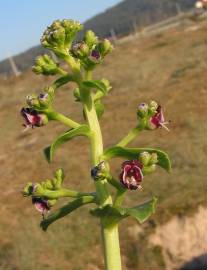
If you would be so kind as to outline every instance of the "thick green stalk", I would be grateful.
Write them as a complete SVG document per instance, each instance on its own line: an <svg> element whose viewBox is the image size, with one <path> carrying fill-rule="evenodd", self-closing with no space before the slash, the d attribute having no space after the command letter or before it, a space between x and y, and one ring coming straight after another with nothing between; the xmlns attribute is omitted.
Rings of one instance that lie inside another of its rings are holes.
<svg viewBox="0 0 207 270"><path fill-rule="evenodd" d="M84 111L89 125L92 133L91 140L91 158L92 166L96 166L101 161L100 158L103 153L103 148L102 135L93 100L90 90L81 88L81 98L83 102L84 106ZM119 242L118 227L118 223L116 226L108 228L101 221L102 231L102 237L104 246L105 268L107 270L121 270L121 263ZM112 199L107 186L107 180L100 180L95 182L97 196L101 206L108 204L112 204ZM89 73L86 79L90 79L90 75Z"/></svg>
<svg viewBox="0 0 207 270"><path fill-rule="evenodd" d="M119 239L118 224L114 226L107 228L102 225L102 237L104 245L104 251L105 265L105 269L108 270L120 270L122 269L121 264L120 250L119 243Z"/></svg>

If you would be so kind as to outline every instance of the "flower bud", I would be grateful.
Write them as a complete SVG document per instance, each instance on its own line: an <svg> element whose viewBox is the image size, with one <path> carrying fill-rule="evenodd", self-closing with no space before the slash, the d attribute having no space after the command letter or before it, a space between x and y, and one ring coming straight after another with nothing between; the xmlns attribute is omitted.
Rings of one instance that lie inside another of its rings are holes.
<svg viewBox="0 0 207 270"><path fill-rule="evenodd" d="M149 165L155 164L158 163L158 157L157 153L152 153L149 161Z"/></svg>
<svg viewBox="0 0 207 270"><path fill-rule="evenodd" d="M79 88L75 88L73 92L73 94L76 100L74 100L78 102L81 101Z"/></svg>
<svg viewBox="0 0 207 270"><path fill-rule="evenodd" d="M57 202L57 199L50 199L52 200L47 200L47 204L49 208L53 207Z"/></svg>
<svg viewBox="0 0 207 270"><path fill-rule="evenodd" d="M143 175L142 170L143 166L142 165L139 161L135 160L130 160L132 161L125 161L122 165L122 170L120 176L120 181L123 185L125 187L128 189L132 190L141 189L141 183L143 179Z"/></svg>
<svg viewBox="0 0 207 270"><path fill-rule="evenodd" d="M105 165L103 160L102 162L101 162L91 170L91 177L96 181L100 180L104 180L106 178L105 171Z"/></svg>
<svg viewBox="0 0 207 270"><path fill-rule="evenodd" d="M30 107L34 107L39 108L40 104L38 99L36 95L32 94L34 95L29 95L26 97L26 101L27 103Z"/></svg>
<svg viewBox="0 0 207 270"><path fill-rule="evenodd" d="M108 39L105 39L98 44L98 49L100 53L102 56L103 57L112 51L113 47L111 43Z"/></svg>
<svg viewBox="0 0 207 270"><path fill-rule="evenodd" d="M84 40L86 44L87 44L90 49L94 47L98 42L98 38L93 31L89 30L85 33L85 35Z"/></svg>
<svg viewBox="0 0 207 270"><path fill-rule="evenodd" d="M61 21L61 25L64 27L65 31L65 47L70 48L71 45L74 40L77 33L83 29L83 25L77 21L64 19L64 20Z"/></svg>
<svg viewBox="0 0 207 270"><path fill-rule="evenodd" d="M138 117L143 118L147 116L148 114L148 105L146 103L142 103L138 106L137 115Z"/></svg>
<svg viewBox="0 0 207 270"><path fill-rule="evenodd" d="M30 183L27 183L22 192L23 196L31 196L32 195L34 190L34 186L33 183L29 182Z"/></svg>
<svg viewBox="0 0 207 270"><path fill-rule="evenodd" d="M56 190L61 188L62 186L63 181L65 176L64 173L63 169L60 169L56 170L55 174L55 178L52 180L53 186L54 189Z"/></svg>
<svg viewBox="0 0 207 270"><path fill-rule="evenodd" d="M48 93L52 100L52 98L53 98L55 93L55 89L51 86L47 87L45 87L44 90L47 94Z"/></svg>
<svg viewBox="0 0 207 270"><path fill-rule="evenodd" d="M72 52L74 56L80 59L83 59L89 55L89 48L87 44L83 42L81 42L76 44L75 44L72 49Z"/></svg>
<svg viewBox="0 0 207 270"><path fill-rule="evenodd" d="M156 164L154 164L152 165L143 167L143 170L142 171L144 175L146 175L152 173L156 170Z"/></svg>
<svg viewBox="0 0 207 270"><path fill-rule="evenodd" d="M52 100L50 95L47 93L43 93L39 94L38 98L40 106L43 108L48 108L51 104Z"/></svg>
<svg viewBox="0 0 207 270"><path fill-rule="evenodd" d="M149 104L149 114L153 115L156 111L158 109L158 105L155 101L151 101Z"/></svg>
<svg viewBox="0 0 207 270"><path fill-rule="evenodd" d="M150 153L149 153L145 151L146 152L142 152L139 157L139 160L143 166L147 166L150 161L151 157Z"/></svg>

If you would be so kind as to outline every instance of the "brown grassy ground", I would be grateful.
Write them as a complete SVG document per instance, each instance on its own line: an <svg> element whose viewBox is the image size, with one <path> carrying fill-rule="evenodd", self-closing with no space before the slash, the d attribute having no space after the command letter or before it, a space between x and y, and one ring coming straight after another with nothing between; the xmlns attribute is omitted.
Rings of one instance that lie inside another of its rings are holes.
<svg viewBox="0 0 207 270"><path fill-rule="evenodd" d="M132 205L149 196L153 193L159 197L159 206L156 215L144 227L146 232L137 243L133 231L137 223L132 220L124 221L120 227L124 269L132 270L137 269L165 269L159 247L154 249L147 246L146 235L156 226L166 221L175 214L188 215L195 211L200 204L206 204L206 197L207 187L206 183L207 125L206 119L207 93L207 78L206 74L207 64L207 27L206 23L200 23L201 28L196 31L188 31L181 29L139 41L138 40L118 46L103 66L98 69L97 76L108 78L113 86L113 92L104 100L107 110L101 121L104 139L106 146L116 143L136 122L136 105L142 101L157 100L164 106L166 118L172 120L171 133L160 130L153 132L145 132L131 144L137 146L148 146L162 148L172 156L173 171L171 176L160 170L151 176L145 178L143 193L130 192L126 200L126 205ZM27 181L37 181L50 177L55 169L60 166L64 168L67 176L64 184L78 190L87 191L93 190L93 186L89 180L90 167L88 157L89 150L86 140L78 138L58 150L53 164L49 166L43 157L42 149L49 144L58 133L66 129L61 125L56 123L51 123L46 127L34 129L22 134L21 119L19 115L19 110L24 104L24 99L26 95L35 91L39 92L42 87L50 83L50 79L39 77L27 72L17 79L13 78L0 82L1 107L0 114L1 130L0 135L1 146L0 159L1 163L0 170L1 179L0 184L1 195L0 200L0 270L42 270L51 269L92 270L104 268L101 256L100 239L98 222L88 214L87 207L83 208L52 226L47 233L42 233L38 226L40 218L28 200L23 198L20 194L21 189ZM57 109L77 120L82 121L80 106L73 102L72 92L66 88L58 93L56 105ZM115 160L112 166L115 174L119 173L120 160Z"/></svg>

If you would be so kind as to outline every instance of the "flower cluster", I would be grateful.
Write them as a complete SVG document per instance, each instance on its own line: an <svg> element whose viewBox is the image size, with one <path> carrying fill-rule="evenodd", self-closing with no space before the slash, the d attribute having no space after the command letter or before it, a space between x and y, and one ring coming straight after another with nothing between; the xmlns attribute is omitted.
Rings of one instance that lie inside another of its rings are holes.
<svg viewBox="0 0 207 270"><path fill-rule="evenodd" d="M68 54L69 50L75 37L80 30L82 29L82 25L78 22L77 21L69 20L63 19L65 20L57 20L52 23L52 25L47 28L43 34L42 39L41 37L41 42L44 47L52 50L59 56L69 55Z"/></svg>
<svg viewBox="0 0 207 270"><path fill-rule="evenodd" d="M142 103L138 106L137 115L141 126L146 129L153 130L159 128L164 128L169 131L168 127L166 126L169 122L170 121L165 121L162 107L155 102L156 101L152 101L148 104L144 103Z"/></svg>
<svg viewBox="0 0 207 270"><path fill-rule="evenodd" d="M151 154L147 152L142 152L140 155L138 160L132 160L123 162L122 166L122 170L120 174L120 181L123 185L126 188L131 190L142 189L141 183L145 175L155 171L156 167L156 163L158 162L158 158L156 153Z"/></svg>
<svg viewBox="0 0 207 270"><path fill-rule="evenodd" d="M27 184L23 190L23 195L26 197L31 196L32 198L32 202L37 210L43 214L43 215L47 213L51 208L51 207L55 205L57 201L57 199L47 199L46 192L47 191L56 191L61 189L64 178L64 174L62 169L58 169L55 173L55 177L51 180L47 180L40 183L30 183L32 182L27 183Z"/></svg>
<svg viewBox="0 0 207 270"><path fill-rule="evenodd" d="M53 90L52 92L50 88L44 90L47 91L38 95L32 94L34 95L28 95L26 99L28 106L21 109L21 115L23 118L25 123L23 125L27 128L32 127L39 127L43 126L47 124L49 120L47 114L46 116L45 110L46 110L51 107L53 99Z"/></svg>
<svg viewBox="0 0 207 270"><path fill-rule="evenodd" d="M33 67L33 71L37 74L42 74L47 76L49 75L53 75L58 74L59 70L58 68L59 66L58 64L54 62L54 61L49 55L45 54L45 55L37 57L35 63L35 65Z"/></svg>
<svg viewBox="0 0 207 270"><path fill-rule="evenodd" d="M101 63L105 56L112 51L113 47L109 40L107 39L99 40L98 38L93 31L90 30L86 32L86 33L83 41L77 43L72 47L71 52L72 55L80 60L83 67L87 70L93 70L96 65Z"/></svg>

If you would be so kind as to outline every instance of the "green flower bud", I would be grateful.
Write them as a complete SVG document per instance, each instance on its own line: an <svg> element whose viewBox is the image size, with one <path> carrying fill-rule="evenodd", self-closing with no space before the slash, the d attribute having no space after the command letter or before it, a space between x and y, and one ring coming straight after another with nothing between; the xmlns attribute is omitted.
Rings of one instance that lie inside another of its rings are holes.
<svg viewBox="0 0 207 270"><path fill-rule="evenodd" d="M50 208L54 206L57 202L57 199L52 199L54 200L47 200L48 207Z"/></svg>
<svg viewBox="0 0 207 270"><path fill-rule="evenodd" d="M38 99L36 95L34 93L33 95L29 95L26 97L26 101L27 103L30 107L39 108L40 104Z"/></svg>
<svg viewBox="0 0 207 270"><path fill-rule="evenodd" d="M46 88L45 86L44 91L50 95L51 99L53 98L55 93L55 89L51 86L47 87Z"/></svg>
<svg viewBox="0 0 207 270"><path fill-rule="evenodd" d="M68 20L64 19L66 20L62 20L61 25L64 27L65 31L65 47L67 47L69 48L74 40L76 35L77 35L77 33L83 29L83 25L81 24L77 21L72 20Z"/></svg>
<svg viewBox="0 0 207 270"><path fill-rule="evenodd" d="M75 97L77 102L81 101L79 88L75 88L73 92L74 97Z"/></svg>
<svg viewBox="0 0 207 270"><path fill-rule="evenodd" d="M30 183L27 183L22 192L23 196L31 196L33 192L34 187L33 183L29 182Z"/></svg>
<svg viewBox="0 0 207 270"><path fill-rule="evenodd" d="M44 185L37 183L38 184L34 184L36 185L34 186L32 195L36 196L40 196L44 193L44 189L45 189Z"/></svg>
<svg viewBox="0 0 207 270"><path fill-rule="evenodd" d="M61 188L64 178L65 177L63 169L58 169L57 171L56 169L55 176L55 177L52 181L55 191L56 190Z"/></svg>
<svg viewBox="0 0 207 270"><path fill-rule="evenodd" d="M41 93L38 97L39 103L41 107L42 108L46 108L50 107L51 103L52 103L52 99L50 95L47 93Z"/></svg>
<svg viewBox="0 0 207 270"><path fill-rule="evenodd" d="M36 59L35 64L33 67L33 71L37 74L42 74L47 76L50 75L54 75L58 73L58 64L54 62L52 58L51 57L47 55L42 55L44 56L40 56Z"/></svg>
<svg viewBox="0 0 207 270"><path fill-rule="evenodd" d="M87 44L90 49L91 49L96 45L98 44L98 38L93 31L89 30L85 33L85 35L84 40L86 44Z"/></svg>
<svg viewBox="0 0 207 270"><path fill-rule="evenodd" d="M139 157L139 160L143 166L147 166L148 165L151 158L151 157L150 153L149 153L145 151L146 152L142 152Z"/></svg>
<svg viewBox="0 0 207 270"><path fill-rule="evenodd" d="M158 158L157 153L152 153L149 161L149 165L152 165L158 163Z"/></svg>
<svg viewBox="0 0 207 270"><path fill-rule="evenodd" d="M144 175L146 175L152 173L156 170L156 165L154 164L150 166L143 167L142 171Z"/></svg>
<svg viewBox="0 0 207 270"><path fill-rule="evenodd" d="M158 108L158 105L155 101L151 101L149 104L149 113L151 115L149 116L154 115Z"/></svg>
<svg viewBox="0 0 207 270"><path fill-rule="evenodd" d="M44 188L49 190L53 190L54 187L53 186L52 181L48 179L49 180L45 180L44 183Z"/></svg>
<svg viewBox="0 0 207 270"><path fill-rule="evenodd" d="M148 105L146 103L142 103L138 106L137 115L138 117L143 118L147 116L148 114Z"/></svg>
<svg viewBox="0 0 207 270"><path fill-rule="evenodd" d="M83 42L82 42L75 44L73 47L72 52L74 56L80 59L83 59L88 56L90 51L89 52L89 48L87 44Z"/></svg>
<svg viewBox="0 0 207 270"><path fill-rule="evenodd" d="M98 44L98 49L101 55L104 56L111 52L113 48L113 46L109 40L107 39L105 39Z"/></svg>

